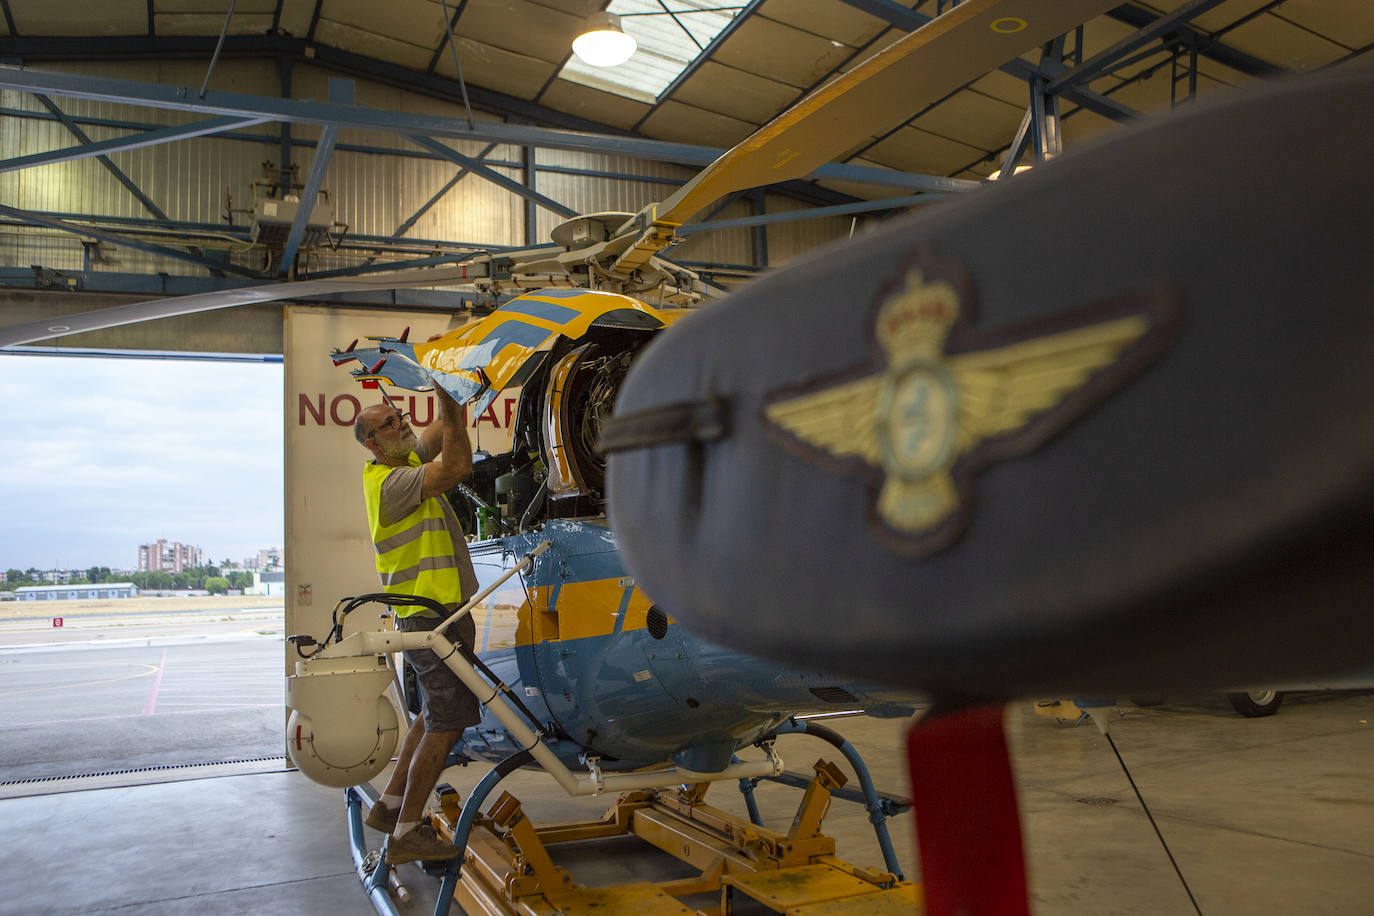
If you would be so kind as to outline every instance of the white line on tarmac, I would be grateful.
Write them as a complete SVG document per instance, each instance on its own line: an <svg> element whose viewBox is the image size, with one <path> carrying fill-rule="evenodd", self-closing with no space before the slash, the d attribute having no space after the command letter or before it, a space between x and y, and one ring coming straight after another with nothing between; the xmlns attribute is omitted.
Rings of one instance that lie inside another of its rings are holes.
<svg viewBox="0 0 1374 916"><path fill-rule="evenodd" d="M143 647L181 645L243 641L252 637L240 632L221 635L193 635L136 637L110 640L90 640L4 645L0 645L0 654L27 654L33 652L50 652L54 650L116 648L139 646ZM276 636L256 636L262 639L276 639Z"/></svg>

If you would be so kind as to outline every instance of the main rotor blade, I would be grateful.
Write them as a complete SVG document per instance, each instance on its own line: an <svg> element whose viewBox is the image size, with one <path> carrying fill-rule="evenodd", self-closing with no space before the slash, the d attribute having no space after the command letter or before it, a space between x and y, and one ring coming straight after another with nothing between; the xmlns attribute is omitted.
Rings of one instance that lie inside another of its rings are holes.
<svg viewBox="0 0 1374 916"><path fill-rule="evenodd" d="M66 335L138 323L146 321L244 305L360 291L453 284L489 276L489 263L480 263L443 269L422 269L356 279L335 279L279 283L144 301L93 311L0 327L0 347L32 343Z"/></svg>
<svg viewBox="0 0 1374 916"><path fill-rule="evenodd" d="M547 258L563 250L560 246L543 246L502 252L499 256L480 254L468 261L451 267L404 270L374 276L279 282L257 286L149 300L88 312L0 327L0 347L32 343L68 335L200 312L245 305L363 291L461 284L493 276L492 261L497 258L505 270L509 264L517 274L523 264L544 262Z"/></svg>
<svg viewBox="0 0 1374 916"><path fill-rule="evenodd" d="M866 137L895 128L931 104L1012 59L1119 4L1109 0L966 0L811 94L712 163L660 205L652 221L661 227L680 224L714 201L735 191L803 177ZM659 241L666 245L672 234L650 226L614 267L623 273L638 266Z"/></svg>

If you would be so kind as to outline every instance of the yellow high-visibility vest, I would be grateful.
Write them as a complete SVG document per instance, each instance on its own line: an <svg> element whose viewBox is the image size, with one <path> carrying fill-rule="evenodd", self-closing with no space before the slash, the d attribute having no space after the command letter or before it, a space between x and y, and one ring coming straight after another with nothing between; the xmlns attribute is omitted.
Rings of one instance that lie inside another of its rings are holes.
<svg viewBox="0 0 1374 916"><path fill-rule="evenodd" d="M462 603L462 590L453 541L438 498L423 499L418 508L394 524L382 525L380 519L381 487L388 474L396 468L369 461L365 466L364 487L369 526L376 553L376 565L384 593L422 596L446 604ZM399 618L425 611L422 607L398 607L394 611ZM416 467L422 463L414 451L408 457L409 466Z"/></svg>

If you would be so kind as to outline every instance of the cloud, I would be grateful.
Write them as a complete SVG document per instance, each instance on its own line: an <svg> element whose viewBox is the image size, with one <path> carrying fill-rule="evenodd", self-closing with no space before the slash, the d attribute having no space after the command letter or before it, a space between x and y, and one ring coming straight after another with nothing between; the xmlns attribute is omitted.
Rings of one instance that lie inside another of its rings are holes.
<svg viewBox="0 0 1374 916"><path fill-rule="evenodd" d="M0 568L107 565L118 568L136 566L138 545L160 538L201 546L208 559L242 559L262 548L283 546L282 365L274 363L235 363L189 360L110 359L0 354L9 463L6 471L5 504L12 522L0 536Z"/></svg>

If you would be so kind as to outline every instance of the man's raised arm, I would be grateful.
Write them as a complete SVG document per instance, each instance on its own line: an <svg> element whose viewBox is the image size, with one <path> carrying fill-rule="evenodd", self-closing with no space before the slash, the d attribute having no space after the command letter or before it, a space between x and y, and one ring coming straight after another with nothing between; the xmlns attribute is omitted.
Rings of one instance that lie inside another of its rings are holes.
<svg viewBox="0 0 1374 916"><path fill-rule="evenodd" d="M434 390L440 406L441 424L432 424L423 434L427 452L432 458L437 445L438 456L424 465L424 476L421 499L440 495L453 488L472 471L472 450L461 408L441 386L436 385Z"/></svg>

